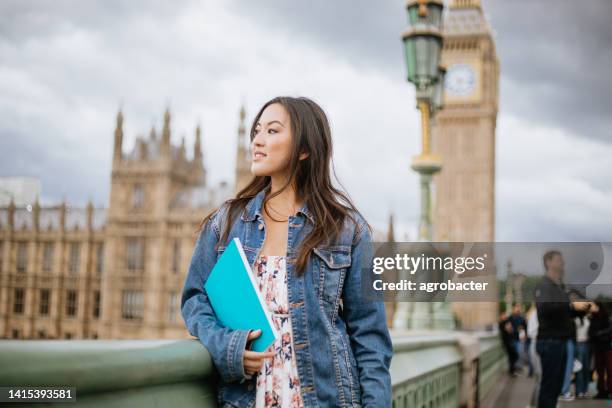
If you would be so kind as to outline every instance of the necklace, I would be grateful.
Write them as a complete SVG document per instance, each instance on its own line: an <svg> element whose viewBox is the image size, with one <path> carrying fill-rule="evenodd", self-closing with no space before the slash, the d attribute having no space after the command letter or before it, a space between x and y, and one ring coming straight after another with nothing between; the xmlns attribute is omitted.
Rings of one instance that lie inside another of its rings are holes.
<svg viewBox="0 0 612 408"><path fill-rule="evenodd" d="M273 208L269 202L267 203L266 204L266 213L268 208L274 212L275 213L284 217L287 217L287 219L281 220L277 220L272 217L270 217L273 221L280 222L287 222L289 219L289 215L284 215ZM297 207L293 206L291 214L294 214L296 210L296 208ZM268 215L270 215L269 212Z"/></svg>

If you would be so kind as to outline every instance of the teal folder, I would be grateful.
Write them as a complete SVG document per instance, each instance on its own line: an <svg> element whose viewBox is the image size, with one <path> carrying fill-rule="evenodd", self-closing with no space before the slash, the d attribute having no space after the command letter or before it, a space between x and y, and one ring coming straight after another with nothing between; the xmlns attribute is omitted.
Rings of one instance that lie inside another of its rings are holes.
<svg viewBox="0 0 612 408"><path fill-rule="evenodd" d="M262 334L251 343L251 350L260 352L266 350L278 336L277 332L273 324L269 310L259 290L258 286L239 239L233 238L214 266L204 286L206 292L217 317L224 327L233 329L254 330L261 329Z"/></svg>

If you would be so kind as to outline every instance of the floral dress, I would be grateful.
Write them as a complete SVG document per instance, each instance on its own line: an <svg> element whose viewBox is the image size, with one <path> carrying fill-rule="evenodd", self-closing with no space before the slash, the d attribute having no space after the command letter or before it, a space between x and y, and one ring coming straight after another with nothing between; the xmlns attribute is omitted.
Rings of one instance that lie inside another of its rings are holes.
<svg viewBox="0 0 612 408"><path fill-rule="evenodd" d="M275 356L270 359L265 359L257 376L256 407L304 407L300 391L300 385L293 343L293 338L288 303L286 272L286 256L278 256L260 255L255 261L253 268L259 288L271 313L272 319L279 336L266 351L275 351Z"/></svg>

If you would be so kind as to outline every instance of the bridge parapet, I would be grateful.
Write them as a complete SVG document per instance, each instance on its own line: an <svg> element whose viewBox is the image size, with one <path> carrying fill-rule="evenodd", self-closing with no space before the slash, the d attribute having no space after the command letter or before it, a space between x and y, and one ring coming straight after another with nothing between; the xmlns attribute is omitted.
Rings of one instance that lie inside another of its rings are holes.
<svg viewBox="0 0 612 408"><path fill-rule="evenodd" d="M102 407L111 406L143 406L212 407L216 405L216 375L210 356L198 340L0 340L0 386L58 387L76 387L76 406ZM491 391L506 365L497 335L449 333L432 334L397 334L393 335L394 353L391 369L395 408L414 407L476 407ZM58 403L46 406L66 406Z"/></svg>

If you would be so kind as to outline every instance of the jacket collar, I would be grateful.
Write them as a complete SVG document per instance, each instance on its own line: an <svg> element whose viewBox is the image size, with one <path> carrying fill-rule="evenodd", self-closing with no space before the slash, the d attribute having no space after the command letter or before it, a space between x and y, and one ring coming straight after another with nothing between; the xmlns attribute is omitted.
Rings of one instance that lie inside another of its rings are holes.
<svg viewBox="0 0 612 408"><path fill-rule="evenodd" d="M255 195L247 204L241 215L241 219L244 221L253 221L258 217L263 219L262 212L262 206L264 198L266 193L269 188L264 188ZM314 225L314 219L307 206L306 201L297 212L304 214Z"/></svg>

